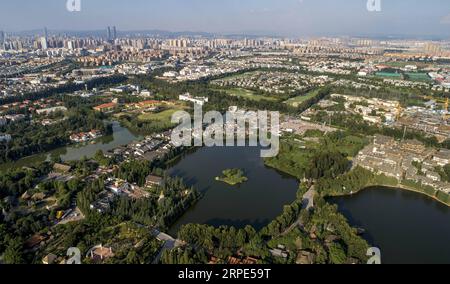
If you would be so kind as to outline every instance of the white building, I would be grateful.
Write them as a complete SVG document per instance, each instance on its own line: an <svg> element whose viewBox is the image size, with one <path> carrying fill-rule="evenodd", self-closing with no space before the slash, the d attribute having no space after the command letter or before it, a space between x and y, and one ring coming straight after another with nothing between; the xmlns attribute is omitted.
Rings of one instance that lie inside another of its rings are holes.
<svg viewBox="0 0 450 284"><path fill-rule="evenodd" d="M163 77L174 78L178 76L178 72L172 71L167 71L169 72L165 72L163 75Z"/></svg>
<svg viewBox="0 0 450 284"><path fill-rule="evenodd" d="M47 114L60 111L62 112L66 112L67 110L67 108L63 106L59 106L55 107L49 108L44 109L36 110L37 114Z"/></svg>
<svg viewBox="0 0 450 284"><path fill-rule="evenodd" d="M180 101L185 101L192 102L194 103L202 106L210 100L206 97L193 97L188 93L185 94L179 96L179 98Z"/></svg>
<svg viewBox="0 0 450 284"><path fill-rule="evenodd" d="M450 150L442 149L439 152L434 155L433 160L434 161L440 166L442 166L442 167L448 164L450 164Z"/></svg>

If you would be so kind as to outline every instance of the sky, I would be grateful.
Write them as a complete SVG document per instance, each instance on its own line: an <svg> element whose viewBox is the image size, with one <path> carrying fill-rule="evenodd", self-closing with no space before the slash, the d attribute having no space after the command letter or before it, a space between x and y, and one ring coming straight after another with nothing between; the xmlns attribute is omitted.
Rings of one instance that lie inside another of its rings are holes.
<svg viewBox="0 0 450 284"><path fill-rule="evenodd" d="M47 26L49 30L96 30L115 25L119 31L140 30L155 30L207 32L221 34L266 34L283 36L360 35L374 35L378 36L395 35L418 36L441 36L450 38L450 0L370 0L381 2L381 12L370 12L367 8L367 0L81 0L81 12L69 12L66 8L66 0L0 0L0 30L12 32L40 29Z"/></svg>

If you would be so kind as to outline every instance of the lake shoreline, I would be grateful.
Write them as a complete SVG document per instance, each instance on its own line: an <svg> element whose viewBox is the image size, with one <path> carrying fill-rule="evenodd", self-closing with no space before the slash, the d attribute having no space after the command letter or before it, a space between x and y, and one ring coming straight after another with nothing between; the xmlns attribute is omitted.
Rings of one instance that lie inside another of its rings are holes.
<svg viewBox="0 0 450 284"><path fill-rule="evenodd" d="M347 197L356 195L361 192L364 191L369 190L372 188L380 187L392 190L405 190L405 191L417 193L430 198L435 201L444 205L450 208L450 204L444 202L440 200L436 197L428 194L419 190L406 186L402 184L395 185L383 184L370 184L360 189L353 193L342 194L330 195L324 196L327 198L332 198Z"/></svg>
<svg viewBox="0 0 450 284"><path fill-rule="evenodd" d="M326 198L326 202L337 207L338 211L345 216L351 226L365 229L361 236L370 244L382 250L382 262L386 264L398 264L417 263L432 264L449 263L450 249L448 242L450 235L450 226L448 222L450 207L444 205L440 202L435 202L428 196L406 186L397 187L390 185L371 185L351 195L343 194Z"/></svg>
<svg viewBox="0 0 450 284"><path fill-rule="evenodd" d="M115 120L106 121L112 125L112 133L95 139L89 142L95 141L95 144L89 143L69 143L63 146L59 146L50 150L24 157L18 160L0 164L0 170L17 169L23 167L33 166L47 161L51 161L52 157L59 157L64 161L72 161L81 159L85 156L92 157L97 150L101 150L106 151L141 139L143 137L135 135L135 134Z"/></svg>
<svg viewBox="0 0 450 284"><path fill-rule="evenodd" d="M228 148L224 147L202 147L181 156L175 164L171 164L167 169L169 174L181 177L190 185L195 186L203 195L201 200L172 226L169 233L175 234L182 225L193 223L206 224L213 226L234 226L238 228L244 228L247 224L257 229L261 229L282 213L283 207L295 200L298 187L297 179L273 168L265 166L260 157L260 148L256 147L241 148L237 147ZM223 181L217 181L216 178L222 174L224 169L242 169L248 181L233 186ZM285 189L280 191L279 187Z"/></svg>
<svg viewBox="0 0 450 284"><path fill-rule="evenodd" d="M426 196L450 208L450 204L438 199L436 196L433 196L417 189L407 186L403 184L399 183L395 185L391 184L375 183L373 184L369 184L357 190L353 193L352 193L329 195L324 196L325 198L342 197L352 196L359 193L360 192L366 190L370 190L370 188L379 187L383 187L395 190L399 189L411 192L413 192ZM279 168L273 166L265 162L263 163L268 167L274 169L283 173L296 179L300 182L300 180L295 176Z"/></svg>

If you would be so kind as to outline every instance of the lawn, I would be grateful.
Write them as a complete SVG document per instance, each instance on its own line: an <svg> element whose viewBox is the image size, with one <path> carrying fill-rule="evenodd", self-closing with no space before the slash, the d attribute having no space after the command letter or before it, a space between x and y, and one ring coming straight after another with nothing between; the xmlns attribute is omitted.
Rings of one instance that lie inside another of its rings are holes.
<svg viewBox="0 0 450 284"><path fill-rule="evenodd" d="M265 164L268 166L279 170L301 179L303 178L306 171L307 171L314 156L318 151L337 151L348 156L350 158L356 156L359 151L366 145L369 143L368 139L353 135L342 133L333 133L326 136L318 135L318 141L308 140L304 139L303 141L299 140L294 137L287 137L281 140L280 147L280 151L277 157L265 159Z"/></svg>
<svg viewBox="0 0 450 284"><path fill-rule="evenodd" d="M431 78L427 75L429 74L423 73L418 73L410 72L405 74L411 79L409 80L415 81L419 81L430 82L431 80Z"/></svg>
<svg viewBox="0 0 450 284"><path fill-rule="evenodd" d="M298 178L298 179L302 179L310 164L311 159L317 147L313 142L306 141L302 143L294 141L295 140L288 138L290 139L283 139L280 144L280 151L277 157L272 158L268 158L264 160L266 165L273 168L277 169Z"/></svg>
<svg viewBox="0 0 450 284"><path fill-rule="evenodd" d="M338 151L347 155L350 157L355 157L359 152L363 148L368 144L369 144L369 140L366 138L364 138L352 135L348 135L341 139L339 139L334 142Z"/></svg>
<svg viewBox="0 0 450 284"><path fill-rule="evenodd" d="M379 77L384 77L396 79L400 79L402 78L402 74L398 73L382 72L377 72L375 75Z"/></svg>
<svg viewBox="0 0 450 284"><path fill-rule="evenodd" d="M138 119L143 122L153 122L151 121L157 122L170 123L173 114L178 111L183 109L181 108L174 108L172 109L164 110L164 111L156 113L148 113L142 114L138 116Z"/></svg>
<svg viewBox="0 0 450 284"><path fill-rule="evenodd" d="M408 65L415 65L419 68L425 68L430 67L431 64L427 63L417 62L389 62L383 64L396 68L403 68Z"/></svg>
<svg viewBox="0 0 450 284"><path fill-rule="evenodd" d="M241 88L234 88L232 89L228 89L222 90L220 91L225 91L228 95L256 101L273 101L271 102L277 101L277 99L273 97L260 95L256 95L254 91Z"/></svg>
<svg viewBox="0 0 450 284"><path fill-rule="evenodd" d="M313 98L318 95L318 91L316 90L314 91L308 93L308 94L300 96L295 97L285 101L284 103L294 107L297 107L304 102L308 100Z"/></svg>

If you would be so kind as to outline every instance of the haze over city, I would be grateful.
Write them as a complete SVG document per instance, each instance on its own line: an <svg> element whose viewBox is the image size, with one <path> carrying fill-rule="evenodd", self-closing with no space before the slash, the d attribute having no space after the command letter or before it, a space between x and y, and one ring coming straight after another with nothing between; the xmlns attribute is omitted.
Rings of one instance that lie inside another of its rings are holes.
<svg viewBox="0 0 450 284"><path fill-rule="evenodd" d="M112 0L81 0L82 11L71 13L66 10L66 0L45 0L41 1L19 0L4 0L0 12L0 29L10 32L33 30L46 26L51 30L94 30L103 29L107 25L117 25L122 31L133 30L151 30L156 29L174 31L189 31L228 34L243 34L293 36L339 35L362 36L387 36L391 35L408 36L423 36L446 37L450 35L450 8L448 1L444 0L423 1L419 0L399 0L391 1L381 0L381 12L371 12L367 10L367 0L361 0L232 0L223 1L215 0L136 0L132 1Z"/></svg>

